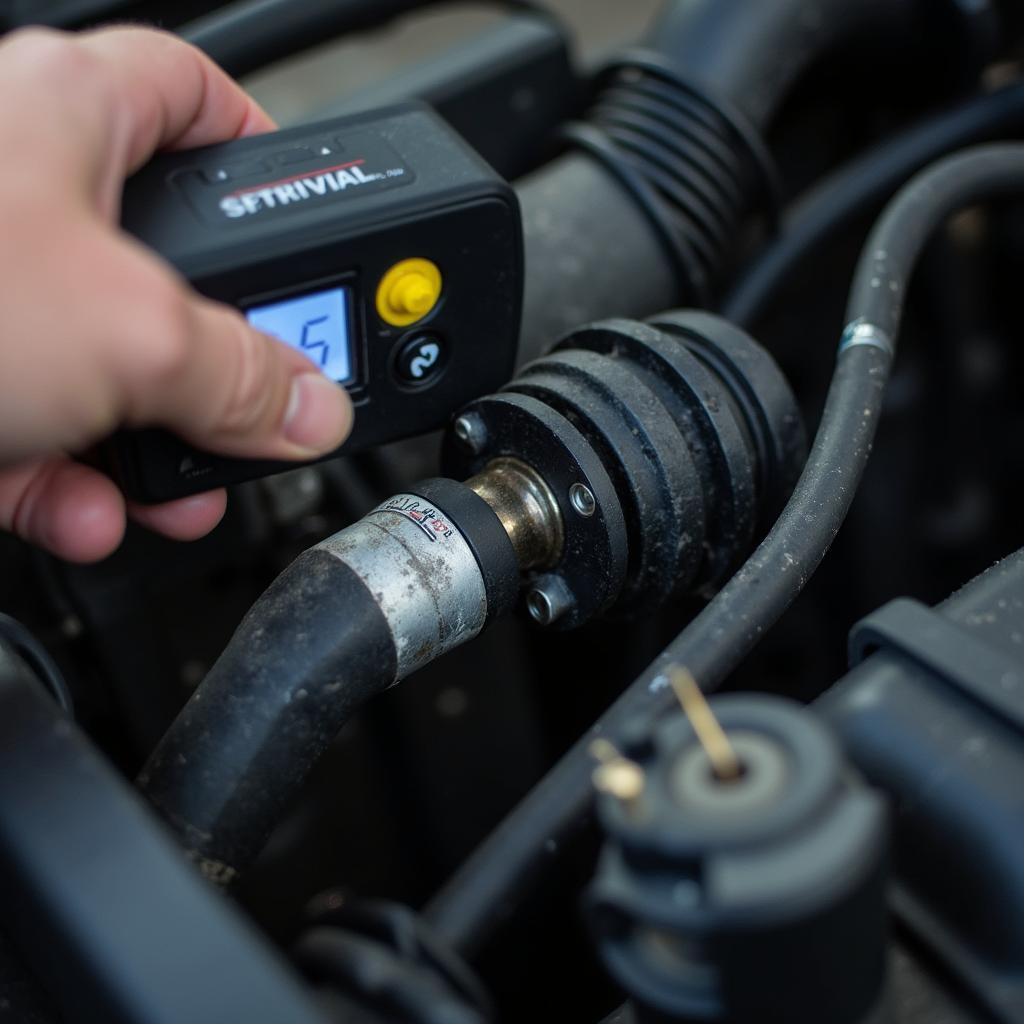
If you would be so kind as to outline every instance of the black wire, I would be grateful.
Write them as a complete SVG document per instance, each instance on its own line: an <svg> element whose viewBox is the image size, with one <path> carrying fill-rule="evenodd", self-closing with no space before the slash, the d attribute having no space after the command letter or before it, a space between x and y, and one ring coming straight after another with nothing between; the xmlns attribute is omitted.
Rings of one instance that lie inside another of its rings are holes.
<svg viewBox="0 0 1024 1024"><path fill-rule="evenodd" d="M63 676L51 655L32 633L22 624L8 615L0 613L0 640L6 642L25 663L44 686L61 709L69 716L73 716L74 711L72 697Z"/></svg>
<svg viewBox="0 0 1024 1024"><path fill-rule="evenodd" d="M841 348L822 417L805 469L780 518L744 566L475 852L426 909L425 917L434 932L467 955L476 951L500 923L514 911L542 868L586 821L592 803L590 743L598 735L616 736L631 722L666 713L676 702L663 673L673 663L687 666L706 691L715 690L792 603L824 557L845 518L866 465L879 418L893 350L900 319L903 300L914 264L927 237L951 211L997 194L1024 190L1024 145L985 146L945 160L921 173L896 196L874 229L859 261L848 304L848 322L861 322L854 346Z"/></svg>
<svg viewBox="0 0 1024 1024"><path fill-rule="evenodd" d="M880 143L814 186L786 213L780 233L741 274L720 308L726 317L749 328L758 321L786 280L840 231L878 209L910 176L939 157L968 145L993 139L1024 126L1024 82L1017 82L991 93L975 97L902 131L896 138Z"/></svg>
<svg viewBox="0 0 1024 1024"><path fill-rule="evenodd" d="M869 236L859 260L847 307L847 324L865 320L893 338L898 331L911 270L932 233L951 213L979 202L1024 192L1024 143L1004 143L975 147L945 158L917 176L890 203Z"/></svg>
<svg viewBox="0 0 1024 1024"><path fill-rule="evenodd" d="M437 4L441 0L316 0L312 2L297 0L240 0L183 26L179 34L201 49L232 76L238 77L347 33L377 27L400 15ZM529 0L500 0L503 6L534 11L539 8Z"/></svg>

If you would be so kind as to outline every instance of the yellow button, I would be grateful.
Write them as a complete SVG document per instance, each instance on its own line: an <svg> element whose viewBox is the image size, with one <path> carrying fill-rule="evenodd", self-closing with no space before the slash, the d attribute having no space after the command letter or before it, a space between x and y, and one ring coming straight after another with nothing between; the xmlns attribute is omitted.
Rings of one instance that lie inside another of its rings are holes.
<svg viewBox="0 0 1024 1024"><path fill-rule="evenodd" d="M399 262L389 269L379 283L376 295L376 307L380 318L390 325L402 327L407 326L423 318L433 310L439 300L442 288L442 278L439 270L435 264L423 258L410 258Z"/></svg>

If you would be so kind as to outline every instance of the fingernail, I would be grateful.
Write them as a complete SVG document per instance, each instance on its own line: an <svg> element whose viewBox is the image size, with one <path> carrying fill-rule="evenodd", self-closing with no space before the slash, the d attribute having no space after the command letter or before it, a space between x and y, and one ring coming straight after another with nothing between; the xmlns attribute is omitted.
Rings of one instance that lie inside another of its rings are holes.
<svg viewBox="0 0 1024 1024"><path fill-rule="evenodd" d="M350 430L352 418L350 400L343 389L320 373L303 373L293 378L283 424L284 435L289 441L313 454L321 454L332 450L340 445Z"/></svg>

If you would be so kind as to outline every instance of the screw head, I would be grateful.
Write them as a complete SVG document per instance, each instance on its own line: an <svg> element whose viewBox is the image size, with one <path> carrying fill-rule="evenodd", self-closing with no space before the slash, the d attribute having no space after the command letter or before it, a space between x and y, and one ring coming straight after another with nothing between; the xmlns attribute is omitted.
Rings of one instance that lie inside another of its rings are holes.
<svg viewBox="0 0 1024 1024"><path fill-rule="evenodd" d="M597 505L593 492L585 485L581 483L575 483L570 487L569 494L570 502L577 513L586 518L591 517L595 512Z"/></svg>
<svg viewBox="0 0 1024 1024"><path fill-rule="evenodd" d="M543 589L536 588L528 593L526 600L527 609L532 618L540 625L545 625L552 621L552 606L549 595L545 593Z"/></svg>
<svg viewBox="0 0 1024 1024"><path fill-rule="evenodd" d="M461 445L474 454L480 454L486 446L488 440L486 426L478 414L470 412L460 415L454 422L452 428L455 437Z"/></svg>
<svg viewBox="0 0 1024 1024"><path fill-rule="evenodd" d="M528 613L539 625L546 626L554 622L571 609L575 603L572 593L562 578L556 575L547 575L537 580L526 596L526 605Z"/></svg>

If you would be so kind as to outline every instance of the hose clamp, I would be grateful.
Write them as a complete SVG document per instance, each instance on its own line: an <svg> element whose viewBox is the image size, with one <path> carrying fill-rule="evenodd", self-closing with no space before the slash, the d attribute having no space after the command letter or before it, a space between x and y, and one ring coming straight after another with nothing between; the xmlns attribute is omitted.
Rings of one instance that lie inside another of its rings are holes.
<svg viewBox="0 0 1024 1024"><path fill-rule="evenodd" d="M847 325L842 334L838 354L841 355L850 348L867 345L880 349L891 358L895 355L894 341L889 333L877 325L862 318L858 318Z"/></svg>
<svg viewBox="0 0 1024 1024"><path fill-rule="evenodd" d="M347 564L366 586L383 613L394 642L397 660L396 682L480 633L487 618L487 593L481 569L465 536L437 507L419 495L401 492L382 503L367 516L317 545Z"/></svg>

